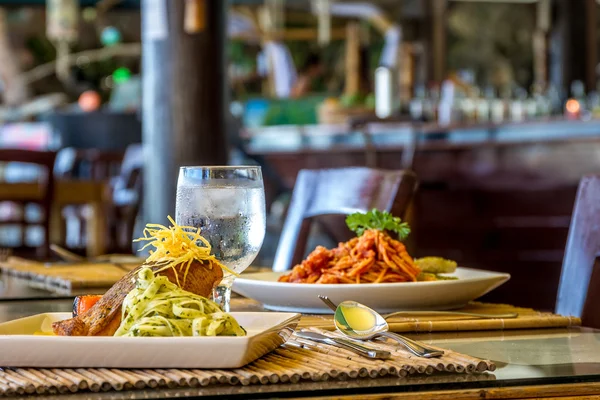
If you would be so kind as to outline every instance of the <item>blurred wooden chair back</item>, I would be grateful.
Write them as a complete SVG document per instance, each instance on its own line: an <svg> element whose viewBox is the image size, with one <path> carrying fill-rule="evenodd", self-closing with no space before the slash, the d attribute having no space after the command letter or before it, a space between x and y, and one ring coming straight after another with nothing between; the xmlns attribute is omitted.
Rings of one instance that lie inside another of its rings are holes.
<svg viewBox="0 0 600 400"><path fill-rule="evenodd" d="M394 215L403 218L417 188L417 177L412 171L404 170L395 171L358 167L348 168L313 170L301 170L297 177L287 215L277 249L273 267L274 271L286 271L301 262L304 256L312 222L317 218L337 215L344 216L359 211L367 211L374 208L391 212Z"/></svg>
<svg viewBox="0 0 600 400"><path fill-rule="evenodd" d="M21 227L21 243L20 248L28 248L26 241L27 231L30 226L41 226L44 234L43 243L38 249L42 258L48 258L50 241L50 217L52 204L54 196L54 178L53 169L56 157L56 152L13 149L0 149L0 163L4 164L11 163L19 163L33 165L39 167L41 173L36 175L38 187L30 191L30 185L24 184L17 177L16 182L7 182L3 175L1 181L0 202L10 202L17 205L20 209L4 218L0 216L0 225L15 225ZM35 221L29 220L25 206L36 203L41 209L40 219Z"/></svg>
<svg viewBox="0 0 600 400"><path fill-rule="evenodd" d="M100 180L107 180L119 174L124 156L123 151L107 151L95 149L86 149L64 148L59 151L56 159L54 173L57 178L81 179Z"/></svg>
<svg viewBox="0 0 600 400"><path fill-rule="evenodd" d="M56 179L88 180L95 181L108 181L119 174L124 156L124 151L110 151L95 149L79 149L71 147L61 149L58 153L54 166L54 175ZM61 210L62 217L61 222L62 226L61 231L65 232L64 245L74 252L86 248L87 235L86 220L88 218L88 207L84 205L68 205Z"/></svg>
<svg viewBox="0 0 600 400"><path fill-rule="evenodd" d="M143 190L143 149L141 144L135 144L128 147L123 158L120 174L111 181L112 199L111 209L109 213L109 235L111 252L128 253L132 252L132 242L136 219L141 205Z"/></svg>
<svg viewBox="0 0 600 400"><path fill-rule="evenodd" d="M556 305L556 312L565 315L581 317L584 326L600 328L600 272L597 259L600 254L600 175L589 175L583 177L580 182L572 216L564 257Z"/></svg>

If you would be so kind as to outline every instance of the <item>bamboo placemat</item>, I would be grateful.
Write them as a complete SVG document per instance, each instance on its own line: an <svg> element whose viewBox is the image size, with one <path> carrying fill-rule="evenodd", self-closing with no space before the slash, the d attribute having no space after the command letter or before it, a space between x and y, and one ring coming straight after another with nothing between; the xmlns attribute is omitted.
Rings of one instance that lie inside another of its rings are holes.
<svg viewBox="0 0 600 400"><path fill-rule="evenodd" d="M494 371L496 367L494 363L444 349L445 354L441 358L431 359L419 358L391 342L370 342L370 346L392 351L392 358L388 360L371 360L339 348L293 337L286 344L243 368L226 370L174 369L115 369L93 368L65 369L0 368L0 395L45 394L91 391L96 392L100 391L138 389L164 387L194 387L214 385L238 385L265 384L336 379L342 380L391 376L404 377L410 375L429 375L437 373L479 374ZM325 332L317 329L311 329L316 331Z"/></svg>
<svg viewBox="0 0 600 400"><path fill-rule="evenodd" d="M519 313L518 317L513 319L476 319L472 317L440 315L414 316L408 315L387 319L392 332L429 332L501 330L541 328L563 328L577 326L581 326L580 318L566 316L503 304L496 304L472 302L459 311L490 314L511 313ZM303 315L298 327L316 327L328 330L334 330L333 315Z"/></svg>
<svg viewBox="0 0 600 400"><path fill-rule="evenodd" d="M91 288L106 288L111 286L121 278L130 270L140 264L90 263L92 262L72 263L42 263L15 257L10 257L0 265L0 269L3 274L14 276L24 279L30 282L31 286L52 291Z"/></svg>

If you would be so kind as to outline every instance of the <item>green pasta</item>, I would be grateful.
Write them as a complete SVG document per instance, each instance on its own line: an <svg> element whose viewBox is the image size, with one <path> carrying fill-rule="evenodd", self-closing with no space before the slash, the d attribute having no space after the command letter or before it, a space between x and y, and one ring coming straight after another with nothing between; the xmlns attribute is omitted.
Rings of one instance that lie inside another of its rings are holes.
<svg viewBox="0 0 600 400"><path fill-rule="evenodd" d="M139 271L136 286L124 299L122 307L122 321L115 335L132 337L143 336L245 336L246 332L230 314L222 312L217 304L205 298L183 290L164 276L155 276L151 268L143 268Z"/></svg>

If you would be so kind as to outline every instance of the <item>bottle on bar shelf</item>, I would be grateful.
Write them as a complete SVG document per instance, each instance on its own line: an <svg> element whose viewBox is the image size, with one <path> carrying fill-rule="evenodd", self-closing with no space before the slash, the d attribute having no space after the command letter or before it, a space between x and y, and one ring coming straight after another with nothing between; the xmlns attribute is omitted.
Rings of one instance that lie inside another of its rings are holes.
<svg viewBox="0 0 600 400"><path fill-rule="evenodd" d="M587 102L588 104L588 108L591 113L591 117L596 118L600 117L600 96L598 92L597 91L593 91L589 93Z"/></svg>
<svg viewBox="0 0 600 400"><path fill-rule="evenodd" d="M537 83L532 85L529 90L515 84L498 89L490 85L480 89L472 80L448 78L440 85L436 83L426 86L422 84L415 85L414 96L407 105L412 120L419 121L435 122L443 126L460 123L469 124L490 122L497 124L508 122L515 123L547 118L554 115L562 115L568 118L584 119L594 117L600 118L600 80L598 90L586 94L582 81L573 82L570 89L571 97L565 102L566 96L554 86Z"/></svg>
<svg viewBox="0 0 600 400"><path fill-rule="evenodd" d="M426 118L425 113L425 101L426 93L424 85L417 85L415 88L415 93L414 97L410 100L409 105L409 112L413 120L418 121L424 120Z"/></svg>
<svg viewBox="0 0 600 400"><path fill-rule="evenodd" d="M514 91L514 97L510 101L510 118L512 122L519 122L523 121L525 116L524 103L527 97L527 93L524 89L520 87L516 87Z"/></svg>
<svg viewBox="0 0 600 400"><path fill-rule="evenodd" d="M498 124L503 122L505 118L505 101L498 97L494 91L493 96L491 100L491 122Z"/></svg>
<svg viewBox="0 0 600 400"><path fill-rule="evenodd" d="M445 80L442 84L440 96L440 100L438 106L438 124L442 126L446 126L450 124L453 120L452 116L453 112L455 97L455 84L450 80Z"/></svg>
<svg viewBox="0 0 600 400"><path fill-rule="evenodd" d="M564 108L564 116L568 119L572 120L576 119L580 119L586 108L585 89L584 85L582 81L577 80L572 82L571 87L571 96L566 102Z"/></svg>

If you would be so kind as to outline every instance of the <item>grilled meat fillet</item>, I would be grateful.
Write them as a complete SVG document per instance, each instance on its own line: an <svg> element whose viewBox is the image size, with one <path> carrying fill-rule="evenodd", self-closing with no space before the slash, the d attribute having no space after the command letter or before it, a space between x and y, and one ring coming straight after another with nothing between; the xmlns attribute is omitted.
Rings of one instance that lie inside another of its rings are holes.
<svg viewBox="0 0 600 400"><path fill-rule="evenodd" d="M73 318L53 323L53 330L55 334L63 336L113 336L120 325L122 316L121 307L126 296L135 286L136 279L140 266L127 274L111 287L94 306L85 312ZM218 265L206 266L200 262L194 260L184 281L184 273L187 265L181 265L158 272L159 275L165 276L172 282L178 284L177 277L183 289L200 296L209 297L214 286L220 282L223 276L222 270ZM161 266L146 264L156 272Z"/></svg>

